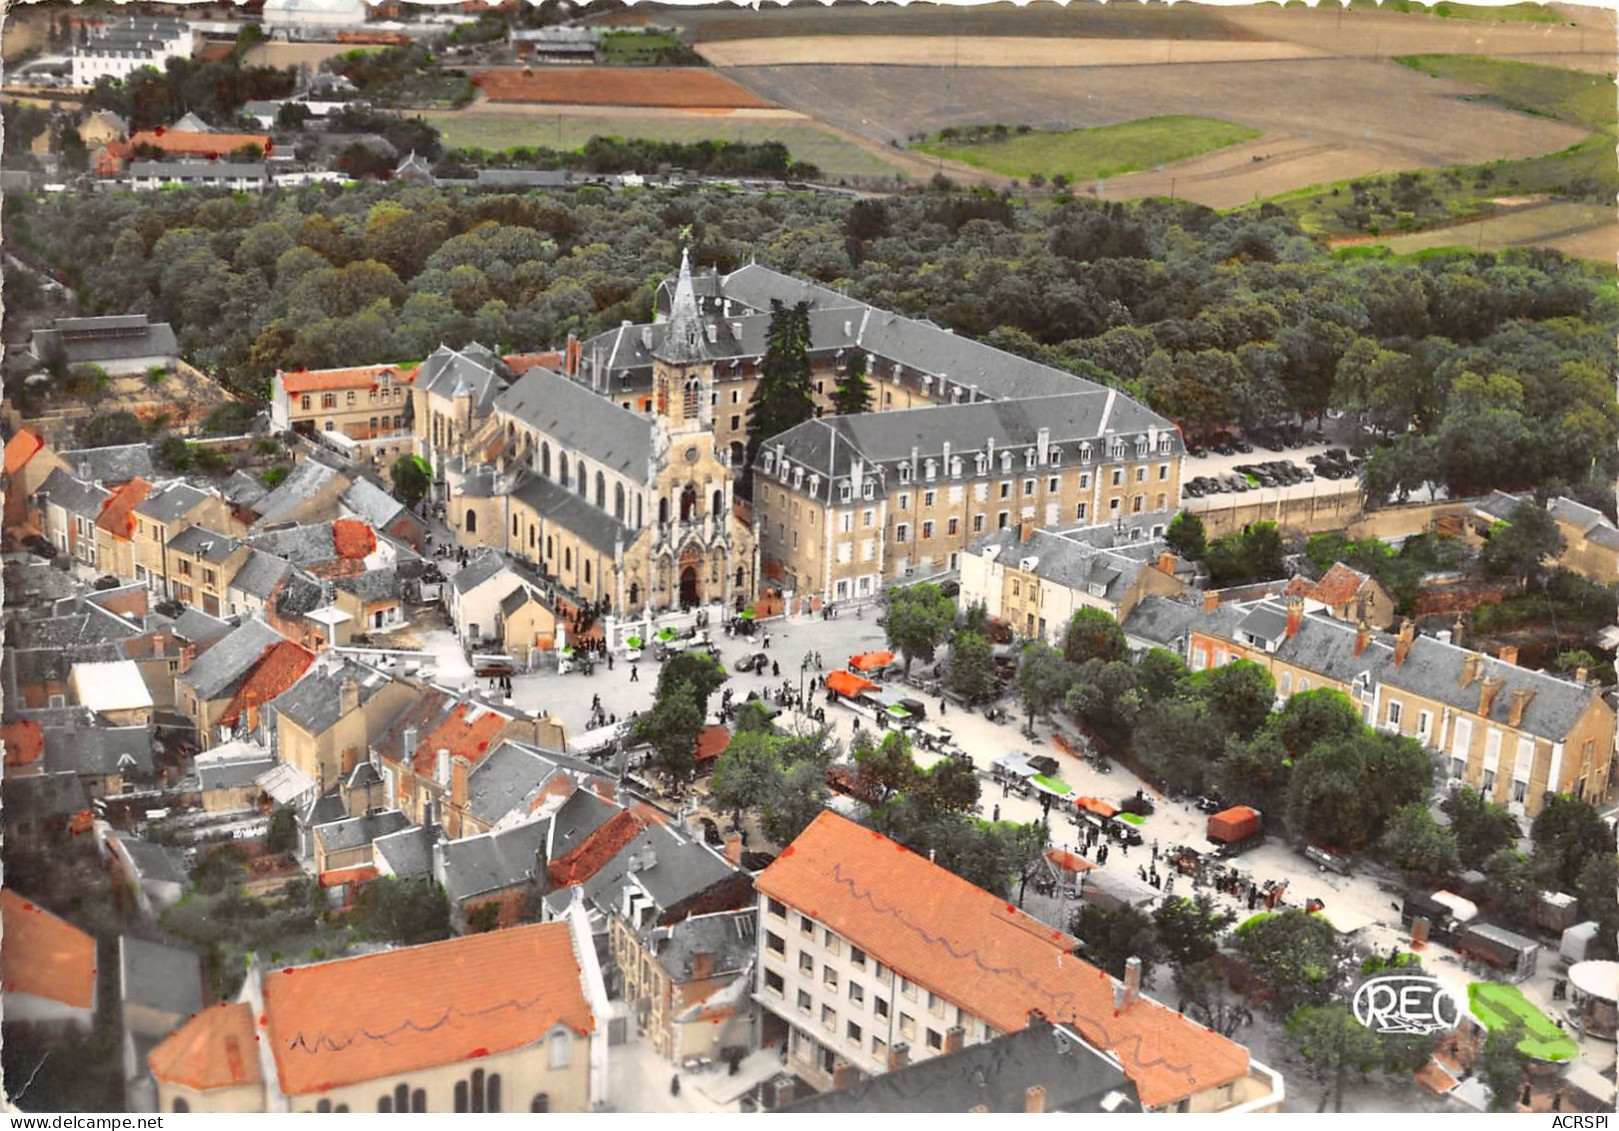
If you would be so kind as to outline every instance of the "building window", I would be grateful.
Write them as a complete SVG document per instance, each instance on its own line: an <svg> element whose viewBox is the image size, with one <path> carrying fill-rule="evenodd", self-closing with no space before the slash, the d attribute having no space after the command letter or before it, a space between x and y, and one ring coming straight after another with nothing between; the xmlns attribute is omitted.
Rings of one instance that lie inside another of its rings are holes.
<svg viewBox="0 0 1619 1131"><path fill-rule="evenodd" d="M801 972L808 975L813 976L814 968L814 960L812 955L807 951L800 951L799 956L799 967Z"/></svg>
<svg viewBox="0 0 1619 1131"><path fill-rule="evenodd" d="M945 1004L943 999L930 991L928 995L928 1007L929 1011L933 1016L942 1018L944 1015Z"/></svg>
<svg viewBox="0 0 1619 1131"><path fill-rule="evenodd" d="M852 981L848 983L848 994L850 1001L858 1005L864 1003L864 994L863 987L857 982Z"/></svg>
<svg viewBox="0 0 1619 1131"><path fill-rule="evenodd" d="M1035 492L1036 480L1031 478L1024 481L1024 489L1023 493L1025 497L1033 496Z"/></svg>
<svg viewBox="0 0 1619 1131"><path fill-rule="evenodd" d="M875 1016L886 1019L889 1015L889 1004L886 999L879 997L874 997L873 1002L873 1009Z"/></svg>
<svg viewBox="0 0 1619 1131"><path fill-rule="evenodd" d="M1003 499L1007 499L1011 497L1011 481L1003 481L1000 484L999 498Z"/></svg>
<svg viewBox="0 0 1619 1131"><path fill-rule="evenodd" d="M1397 701L1390 701L1388 706L1387 719L1390 726L1398 726L1402 720L1403 708L1401 703Z"/></svg>
<svg viewBox="0 0 1619 1131"><path fill-rule="evenodd" d="M823 1005L821 1009L821 1022L824 1028L830 1031L835 1031L837 1019L836 1013L830 1005Z"/></svg>
<svg viewBox="0 0 1619 1131"><path fill-rule="evenodd" d="M799 990L797 994L797 1006L800 1011L807 1014L811 1012L812 1006L812 1000L808 991L803 990Z"/></svg>
<svg viewBox="0 0 1619 1131"><path fill-rule="evenodd" d="M1521 804L1525 802L1528 782L1521 780L1514 780L1512 785L1511 798L1513 802Z"/></svg>
<svg viewBox="0 0 1619 1131"><path fill-rule="evenodd" d="M998 514L998 529L1007 529L1009 524L1009 511L1000 511Z"/></svg>
<svg viewBox="0 0 1619 1131"><path fill-rule="evenodd" d="M569 1067L571 1060L571 1036L566 1032L555 1032L549 1039L549 1068L554 1069L560 1069Z"/></svg>
<svg viewBox="0 0 1619 1131"><path fill-rule="evenodd" d="M852 966L858 969L864 969L866 962L866 955L864 951L857 947L850 946L849 962Z"/></svg>
<svg viewBox="0 0 1619 1131"><path fill-rule="evenodd" d="M784 978L775 971L766 969L764 976L764 985L768 991L780 996L784 993Z"/></svg>
<svg viewBox="0 0 1619 1131"><path fill-rule="evenodd" d="M549 1113L550 1109L549 1096L545 1093L535 1094L531 1102L531 1113Z"/></svg>
<svg viewBox="0 0 1619 1131"><path fill-rule="evenodd" d="M934 523L931 520L922 522L922 532L921 537L925 540L933 538Z"/></svg>
<svg viewBox="0 0 1619 1131"><path fill-rule="evenodd" d="M899 1030L902 1037L909 1041L914 1040L915 1036L915 1021L911 1016L902 1012L899 1016Z"/></svg>
<svg viewBox="0 0 1619 1131"><path fill-rule="evenodd" d="M766 931L766 948L771 952L784 957L785 953L785 947L784 940L778 935L773 932Z"/></svg>
<svg viewBox="0 0 1619 1131"><path fill-rule="evenodd" d="M172 1111L176 1113L188 1113L190 1110L188 1101L180 1097L175 1097L172 1103ZM305 397L306 406L309 398Z"/></svg>
<svg viewBox="0 0 1619 1131"><path fill-rule="evenodd" d="M312 397L306 394L301 397L301 408L304 410L310 410L312 407Z"/></svg>
<svg viewBox="0 0 1619 1131"><path fill-rule="evenodd" d="M1418 737L1426 741L1430 738L1431 732L1432 717L1431 712L1425 711L1419 712L1417 729Z"/></svg>
<svg viewBox="0 0 1619 1131"><path fill-rule="evenodd" d="M841 949L841 943L839 937L829 929L825 929L823 933L823 943L828 952L834 955L840 954Z"/></svg>
<svg viewBox="0 0 1619 1131"><path fill-rule="evenodd" d="M1493 770L1485 770L1483 774L1481 793L1487 797L1492 796L1496 777L1496 772Z"/></svg>
<svg viewBox="0 0 1619 1131"><path fill-rule="evenodd" d="M955 518L948 519L948 535L953 537L957 535L959 530L959 520Z"/></svg>
<svg viewBox="0 0 1619 1131"><path fill-rule="evenodd" d="M906 543L908 540L908 524L902 524L897 525L895 532L895 539L897 543Z"/></svg>
<svg viewBox="0 0 1619 1131"><path fill-rule="evenodd" d="M1136 469L1136 482L1144 482L1146 479L1147 468L1143 465L1139 465Z"/></svg>
<svg viewBox="0 0 1619 1131"><path fill-rule="evenodd" d="M814 932L814 923L809 917L800 915L800 929L802 934L807 937L813 938Z"/></svg>
<svg viewBox="0 0 1619 1131"><path fill-rule="evenodd" d="M972 520L972 529L975 534L983 532L984 514L975 514Z"/></svg>
<svg viewBox="0 0 1619 1131"><path fill-rule="evenodd" d="M831 965L823 965L823 983L830 989L835 991L838 985L838 973Z"/></svg>
<svg viewBox="0 0 1619 1131"><path fill-rule="evenodd" d="M863 1031L860 1025L853 1021L846 1022L846 1037L849 1041L857 1046L861 1045L863 1038Z"/></svg>
<svg viewBox="0 0 1619 1131"><path fill-rule="evenodd" d="M933 1050L942 1050L942 1036L939 1032L929 1029L927 1032L927 1047Z"/></svg>

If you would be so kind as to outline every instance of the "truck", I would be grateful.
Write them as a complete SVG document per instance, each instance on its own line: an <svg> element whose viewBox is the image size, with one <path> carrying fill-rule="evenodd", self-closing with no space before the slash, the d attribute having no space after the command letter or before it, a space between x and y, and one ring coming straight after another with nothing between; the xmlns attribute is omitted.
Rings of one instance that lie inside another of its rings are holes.
<svg viewBox="0 0 1619 1131"><path fill-rule="evenodd" d="M1207 839L1216 846L1215 855L1223 857L1231 856L1255 846L1263 840L1262 817L1259 811L1247 806L1234 806L1208 816L1206 832Z"/></svg>
<svg viewBox="0 0 1619 1131"><path fill-rule="evenodd" d="M1521 982L1532 976L1537 968L1540 945L1534 941L1490 923L1473 923L1462 929L1457 938L1455 946L1460 953L1482 961L1502 971L1507 979L1514 982Z"/></svg>

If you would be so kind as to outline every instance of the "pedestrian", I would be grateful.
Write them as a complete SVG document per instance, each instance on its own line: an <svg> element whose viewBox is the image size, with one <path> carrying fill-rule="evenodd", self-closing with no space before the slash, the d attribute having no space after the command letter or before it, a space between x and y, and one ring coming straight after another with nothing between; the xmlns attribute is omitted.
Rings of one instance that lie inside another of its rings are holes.
<svg viewBox="0 0 1619 1131"><path fill-rule="evenodd" d="M614 666L614 657L613 653L609 651L606 658L608 670L611 672Z"/></svg>
<svg viewBox="0 0 1619 1131"><path fill-rule="evenodd" d="M995 805L993 809L992 822L999 822L1001 809L999 805Z"/></svg>
<svg viewBox="0 0 1619 1131"><path fill-rule="evenodd" d="M939 706L939 714L942 719L946 714L946 701L941 698Z"/></svg>
<svg viewBox="0 0 1619 1131"><path fill-rule="evenodd" d="M773 678L779 678L781 673L779 663L772 661L772 674Z"/></svg>
<svg viewBox="0 0 1619 1131"><path fill-rule="evenodd" d="M636 664L632 663L630 683L639 682L638 667Z"/></svg>

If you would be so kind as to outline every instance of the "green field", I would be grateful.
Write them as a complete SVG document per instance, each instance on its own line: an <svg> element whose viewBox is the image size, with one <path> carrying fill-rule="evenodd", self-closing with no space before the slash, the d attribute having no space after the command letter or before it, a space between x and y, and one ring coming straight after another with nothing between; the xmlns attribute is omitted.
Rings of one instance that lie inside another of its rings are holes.
<svg viewBox="0 0 1619 1131"><path fill-rule="evenodd" d="M612 65L669 66L706 66L706 61L675 36L660 32L606 31L600 40L599 51L603 62Z"/></svg>
<svg viewBox="0 0 1619 1131"><path fill-rule="evenodd" d="M1377 9L1402 13L1431 15L1439 18L1494 22L1525 22L1563 24L1563 20L1558 14L1537 3L1518 3L1496 7L1461 3L1452 3L1448 0L1429 6L1407 0L1350 0L1349 7L1353 9Z"/></svg>
<svg viewBox="0 0 1619 1131"><path fill-rule="evenodd" d="M885 178L903 175L895 167L855 145L805 122L762 119L727 119L721 116L690 115L661 117L636 115L580 116L548 114L538 108L529 116L467 112L423 115L441 132L446 148L483 149L496 152L519 147L577 150L596 135L686 143L708 140L758 143L777 140L787 146L794 160L815 164L829 177Z"/></svg>
<svg viewBox="0 0 1619 1131"><path fill-rule="evenodd" d="M1172 114L1094 128L1057 132L1033 131L1008 133L1007 137L965 141L938 135L915 147L920 151L1011 176L1022 177L1038 174L1048 179L1061 175L1071 181L1092 180L1152 168L1255 138L1258 130L1215 119Z"/></svg>
<svg viewBox="0 0 1619 1131"><path fill-rule="evenodd" d="M1468 985L1469 1010L1489 1030L1494 1030L1512 1021L1522 1023L1526 1034L1517 1047L1525 1055L1539 1060L1557 1062L1572 1060L1579 1052L1578 1046L1555 1022L1526 1000L1518 987L1494 982L1478 982Z"/></svg>
<svg viewBox="0 0 1619 1131"><path fill-rule="evenodd" d="M1416 232L1494 210L1492 200L1505 196L1541 194L1608 206L1619 189L1619 169L1614 160L1615 135L1619 132L1613 85L1607 77L1536 64L1465 55L1398 56L1395 62L1434 77L1472 84L1485 89L1478 97L1514 111L1581 126L1593 131L1584 141L1559 152L1539 157L1380 176L1298 190L1272 199L1310 233L1327 236Z"/></svg>

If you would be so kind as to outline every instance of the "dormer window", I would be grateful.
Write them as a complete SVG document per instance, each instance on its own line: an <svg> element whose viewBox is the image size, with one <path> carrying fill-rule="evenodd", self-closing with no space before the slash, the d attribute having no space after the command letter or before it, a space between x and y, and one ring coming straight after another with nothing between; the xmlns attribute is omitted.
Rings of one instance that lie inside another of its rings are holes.
<svg viewBox="0 0 1619 1131"><path fill-rule="evenodd" d="M1000 459L1002 472L1009 472L1012 468L1012 454L1009 452L1002 452Z"/></svg>
<svg viewBox="0 0 1619 1131"><path fill-rule="evenodd" d="M931 458L925 461L925 478L929 481L935 480L937 473L937 461Z"/></svg>
<svg viewBox="0 0 1619 1131"><path fill-rule="evenodd" d="M875 485L873 480L867 479L863 485L863 495L864 499L869 500L873 499L875 494Z"/></svg>
<svg viewBox="0 0 1619 1131"><path fill-rule="evenodd" d="M953 478L959 478L962 473L962 460L958 457L952 457L950 467L950 473Z"/></svg>
<svg viewBox="0 0 1619 1131"><path fill-rule="evenodd" d="M818 474L812 474L809 478L808 483L807 492L811 497L815 497L818 491L819 483L819 478Z"/></svg>
<svg viewBox="0 0 1619 1131"><path fill-rule="evenodd" d="M901 483L907 483L911 481L912 475L912 469L910 464L906 463L899 464L899 479Z"/></svg>
<svg viewBox="0 0 1619 1131"><path fill-rule="evenodd" d="M1136 438L1136 449L1138 455L1145 455L1148 448L1148 441L1147 437L1143 435Z"/></svg>
<svg viewBox="0 0 1619 1131"><path fill-rule="evenodd" d="M1171 451L1172 444L1170 435L1166 434L1160 437L1158 443L1158 451L1161 453L1167 453Z"/></svg>
<svg viewBox="0 0 1619 1131"><path fill-rule="evenodd" d="M789 474L790 468L790 463L787 459L783 458L779 464L778 473L781 481L785 482Z"/></svg>
<svg viewBox="0 0 1619 1131"><path fill-rule="evenodd" d="M1025 454L1026 468L1031 469L1035 467L1037 462L1037 452L1032 448L1027 450Z"/></svg>
<svg viewBox="0 0 1619 1131"><path fill-rule="evenodd" d="M975 462L976 466L976 473L983 476L987 471L987 466L988 460L985 454L981 453L977 455Z"/></svg>
<svg viewBox="0 0 1619 1131"><path fill-rule="evenodd" d="M768 473L773 469L775 458L774 453L766 452L764 456L764 470Z"/></svg>
<svg viewBox="0 0 1619 1131"><path fill-rule="evenodd" d="M1080 457L1081 463L1089 463L1092 458L1092 445L1087 441L1080 444Z"/></svg>
<svg viewBox="0 0 1619 1131"><path fill-rule="evenodd" d="M801 466L793 468L793 485L795 489L802 487L804 473L803 468Z"/></svg>
<svg viewBox="0 0 1619 1131"><path fill-rule="evenodd" d="M1125 453L1125 441L1121 438L1116 438L1111 445L1111 453L1114 458L1122 458Z"/></svg>
<svg viewBox="0 0 1619 1131"><path fill-rule="evenodd" d="M1061 466L1061 458L1062 454L1060 449L1056 447L1052 447L1049 451L1048 458L1049 466L1055 468Z"/></svg>

